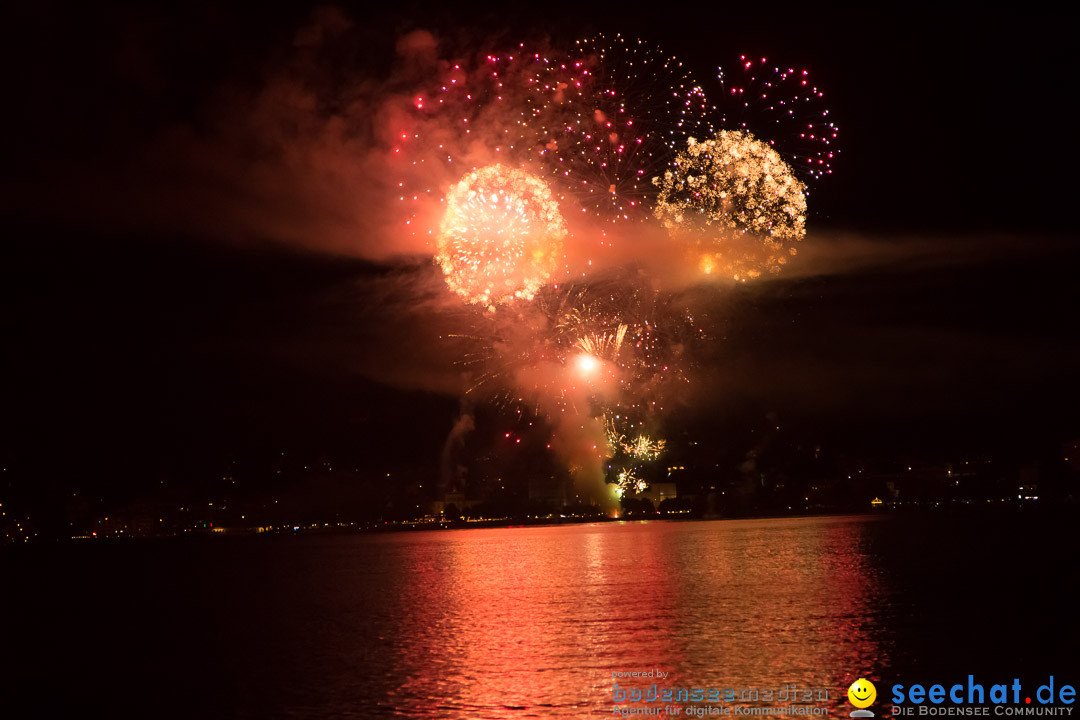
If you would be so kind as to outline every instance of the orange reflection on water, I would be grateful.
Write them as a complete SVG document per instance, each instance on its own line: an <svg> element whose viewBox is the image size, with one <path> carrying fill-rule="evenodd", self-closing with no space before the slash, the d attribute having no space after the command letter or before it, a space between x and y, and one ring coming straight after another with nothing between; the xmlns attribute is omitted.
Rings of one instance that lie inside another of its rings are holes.
<svg viewBox="0 0 1080 720"><path fill-rule="evenodd" d="M574 717L613 710L612 683L624 688L659 686L757 689L762 707L788 703L761 701L763 691L817 690L833 713L845 709L843 691L854 678L880 670L888 659L881 656L875 638L878 581L864 541L866 520L841 518L668 523L619 523L533 528L464 530L430 535L437 544L416 543L416 556L425 556L402 588L414 622L425 624L399 630L414 637L398 660L405 668L390 704L409 707L420 716L515 718L525 711L543 717ZM626 673L659 671L666 677L632 678Z"/></svg>

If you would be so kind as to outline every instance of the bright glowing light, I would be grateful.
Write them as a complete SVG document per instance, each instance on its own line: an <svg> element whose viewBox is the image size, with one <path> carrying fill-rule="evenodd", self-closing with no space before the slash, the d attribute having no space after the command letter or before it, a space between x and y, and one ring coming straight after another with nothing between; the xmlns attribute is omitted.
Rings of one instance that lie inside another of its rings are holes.
<svg viewBox="0 0 1080 720"><path fill-rule="evenodd" d="M578 369L584 374L590 375L596 372L600 367L600 362L595 356L588 354L581 354L577 356L575 361Z"/></svg>
<svg viewBox="0 0 1080 720"><path fill-rule="evenodd" d="M531 299L557 269L563 258L562 250L566 229L557 204L543 180L525 172L495 164L469 173L447 193L447 207L438 238L437 261L443 269L448 287L469 302L493 308L516 298Z"/></svg>

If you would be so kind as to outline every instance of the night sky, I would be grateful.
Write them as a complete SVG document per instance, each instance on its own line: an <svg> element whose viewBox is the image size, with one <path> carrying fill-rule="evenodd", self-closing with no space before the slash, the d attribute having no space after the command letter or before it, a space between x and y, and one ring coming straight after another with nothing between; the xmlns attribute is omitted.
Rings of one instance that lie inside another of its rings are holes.
<svg viewBox="0 0 1080 720"><path fill-rule="evenodd" d="M242 9L197 2L178 10L48 3L5 10L4 229L0 262L0 459L27 484L135 493L156 478L194 476L226 456L291 451L365 458L374 467L437 475L441 448L458 414L461 375L456 346L439 337L456 323L432 262L379 239L380 229L347 199L364 195L357 145L328 146L305 126L340 112L351 118L374 117L375 108L357 108L349 89L383 82L391 75L396 38L419 27L456 43L488 44L546 37L556 46L596 31L645 37L682 58L702 79L742 52L807 67L827 93L842 140L834 174L813 187L800 262L774 281L710 290L699 300L714 340L697 360L698 397L677 412L676 425L707 441L776 416L798 432L857 453L927 454L1009 448L1022 456L1080 436L1080 391L1074 210L1076 61L1070 23L1049 13L899 8L849 13L811 2L795 10L742 4L704 9L658 4L645 13L608 4L449 10L439 4ZM299 76L318 103L301 107L284 91Z"/></svg>

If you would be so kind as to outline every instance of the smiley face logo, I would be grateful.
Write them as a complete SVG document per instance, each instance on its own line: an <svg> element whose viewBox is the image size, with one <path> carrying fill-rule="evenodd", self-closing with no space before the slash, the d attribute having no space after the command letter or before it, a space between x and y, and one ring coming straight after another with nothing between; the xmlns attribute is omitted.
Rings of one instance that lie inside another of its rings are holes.
<svg viewBox="0 0 1080 720"><path fill-rule="evenodd" d="M848 692L848 698L850 703L857 708L865 708L872 704L876 698L876 688L870 681L864 678L860 678L850 685Z"/></svg>

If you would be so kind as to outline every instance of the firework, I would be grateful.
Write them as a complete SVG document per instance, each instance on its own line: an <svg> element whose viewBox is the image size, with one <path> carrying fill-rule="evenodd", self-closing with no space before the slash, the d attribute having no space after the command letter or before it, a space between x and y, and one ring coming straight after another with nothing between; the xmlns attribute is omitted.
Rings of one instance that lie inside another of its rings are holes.
<svg viewBox="0 0 1080 720"><path fill-rule="evenodd" d="M618 472L615 479L616 491L617 496L621 498L628 494L634 494L642 492L648 489L648 484L643 480L637 476L637 472L635 468L624 468Z"/></svg>
<svg viewBox="0 0 1080 720"><path fill-rule="evenodd" d="M583 335L576 340L576 344L582 351L590 356L608 357L614 359L618 358L629 325L621 322L614 331L600 330Z"/></svg>
<svg viewBox="0 0 1080 720"><path fill-rule="evenodd" d="M642 432L632 433L630 437L623 433L626 425L641 425L633 422L623 414L614 414L622 411L617 409L603 416L603 426L609 449L609 458L608 469L620 491L620 496L626 493L638 493L648 489L648 484L638 473L644 470L645 466L659 459L666 447L666 440L654 438Z"/></svg>
<svg viewBox="0 0 1080 720"><path fill-rule="evenodd" d="M717 76L724 90L717 101L723 128L751 133L768 141L802 178L815 179L832 173L832 162L836 153L838 130L825 103L824 92L811 82L808 70L770 64L766 58L754 59L742 55L729 73L719 68Z"/></svg>
<svg viewBox="0 0 1080 720"><path fill-rule="evenodd" d="M447 193L445 214L439 232L437 260L444 272L448 287L467 301L493 309L495 304L507 303L515 298L531 299L557 269L562 259L562 243L567 232L557 204L543 180L525 172L500 165L492 165L469 173Z"/></svg>
<svg viewBox="0 0 1080 720"><path fill-rule="evenodd" d="M551 285L540 289L531 305L516 307L513 312L491 314L477 319L478 323L469 337L480 345L469 361L485 368L480 377L484 383L496 386L506 381L506 369L544 362L566 364L585 353L619 369L620 373L631 378L685 381L679 359L686 345L700 334L692 314L682 307L674 295L653 291L639 275L620 272L601 277L594 276L587 282Z"/></svg>
<svg viewBox="0 0 1080 720"><path fill-rule="evenodd" d="M720 131L712 139L699 142L691 137L685 150L679 153L672 168L653 180L659 189L655 215L671 231L695 239L694 252L699 255L700 269L707 274L724 273L739 281L755 277L764 272L778 272L796 252L795 243L805 235L806 200L803 183L795 178L790 168L772 147L741 131ZM701 237L709 238L702 244Z"/></svg>
<svg viewBox="0 0 1080 720"><path fill-rule="evenodd" d="M567 53L516 49L438 65L436 77L424 78L398 117L402 130L394 140L405 219L414 233L431 234L448 287L468 303L460 309L476 322L472 352L463 361L475 379L468 393L489 394L518 415L518 426L539 434L595 499L646 491L650 465L664 455L667 444L660 434L665 408L687 383L689 348L703 333L676 295L658 291L641 271L627 266L600 277L588 270L569 282L563 245L569 236L559 206L605 224L658 220L704 273L745 280L782 269L806 233L806 181L831 173L837 133L819 89L810 84L807 73L746 59L719 80L723 89L719 113L678 60L641 41L618 36L580 41ZM587 252L585 232L578 232L570 256L579 260ZM591 227L588 232L606 246L611 227Z"/></svg>
<svg viewBox="0 0 1080 720"><path fill-rule="evenodd" d="M622 440L620 449L632 458L639 461L648 462L654 461L660 457L666 445L666 441L662 439L653 439L646 435L640 435L628 441Z"/></svg>
<svg viewBox="0 0 1080 720"><path fill-rule="evenodd" d="M666 164L689 135L710 133L707 118L710 110L701 89L677 59L644 42L628 40L617 34L612 40L601 36L577 43L568 61L548 64L542 80L536 84L543 109L536 112L536 153L547 170L560 179L560 186L588 212L607 222L647 219L656 191L649 180Z"/></svg>
<svg viewBox="0 0 1080 720"><path fill-rule="evenodd" d="M431 76L423 79L401 96L392 118L390 157L391 168L398 176L397 184L403 222L411 234L435 237L446 187L465 170L503 158L512 163L532 156L539 119L549 93L542 83L549 74L546 54L520 46L505 52L470 55L466 58L441 62Z"/></svg>
<svg viewBox="0 0 1080 720"><path fill-rule="evenodd" d="M540 325L542 338L525 343L525 347L542 349L545 357L554 358L563 363L582 354L599 359L613 372L618 382L618 397L610 400L609 407L625 407L624 415L647 415L654 411L662 411L664 400L671 390L687 382L684 354L688 344L701 335L693 316L670 294L654 291L640 276L623 271L603 278L593 277L590 282L543 290L538 296L534 309L543 315L544 321ZM531 359L530 351L522 359Z"/></svg>
<svg viewBox="0 0 1080 720"><path fill-rule="evenodd" d="M477 330L472 336L478 347L466 363L478 370L472 392L486 392L499 399L502 407L532 427L533 420L542 419L534 430L547 429L552 433L546 441L588 480L590 486L605 479L613 490L621 473L628 470L636 482L624 485L631 494L648 488L643 471L663 453L666 443L655 435L668 404L687 383L687 349L701 334L693 316L673 295L654 291L636 271L625 270L587 282L541 288L532 302L477 315Z"/></svg>

